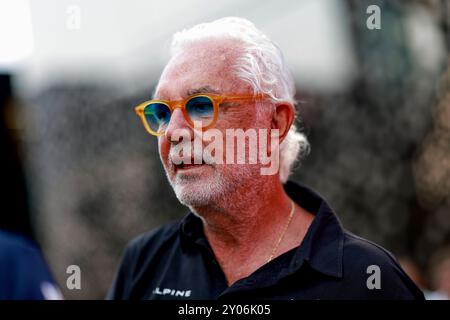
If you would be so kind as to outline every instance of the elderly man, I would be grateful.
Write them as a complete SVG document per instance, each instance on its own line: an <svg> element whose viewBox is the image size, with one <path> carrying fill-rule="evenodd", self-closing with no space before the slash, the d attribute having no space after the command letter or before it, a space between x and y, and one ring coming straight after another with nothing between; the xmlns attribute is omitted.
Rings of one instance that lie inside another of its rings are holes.
<svg viewBox="0 0 450 320"><path fill-rule="evenodd" d="M175 34L172 44L172 55L160 78L153 100L142 103L136 109L147 131L158 138L160 157L170 183L179 201L191 209L182 221L164 226L139 237L128 245L114 283L108 295L112 299L223 299L234 298L267 299L423 299L423 295L402 270L390 253L377 245L353 235L344 230L332 209L322 197L307 187L288 181L289 172L296 158L308 152L308 144L304 136L295 130L294 85L279 48L248 21L240 18L223 18L210 23L201 24Z"/></svg>

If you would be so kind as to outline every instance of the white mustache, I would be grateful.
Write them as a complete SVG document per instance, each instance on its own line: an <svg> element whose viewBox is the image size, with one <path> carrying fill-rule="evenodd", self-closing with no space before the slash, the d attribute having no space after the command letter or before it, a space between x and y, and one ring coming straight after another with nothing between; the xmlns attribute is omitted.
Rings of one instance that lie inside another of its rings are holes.
<svg viewBox="0 0 450 320"><path fill-rule="evenodd" d="M192 164L196 163L193 161L198 160L202 161L206 164L213 165L217 164L214 158L209 152L204 152L204 145L200 148L194 148L193 142L189 141L190 142L182 142L176 145L177 146L172 145L170 149L168 157L171 164L178 165L182 163L184 159L189 159L190 163Z"/></svg>

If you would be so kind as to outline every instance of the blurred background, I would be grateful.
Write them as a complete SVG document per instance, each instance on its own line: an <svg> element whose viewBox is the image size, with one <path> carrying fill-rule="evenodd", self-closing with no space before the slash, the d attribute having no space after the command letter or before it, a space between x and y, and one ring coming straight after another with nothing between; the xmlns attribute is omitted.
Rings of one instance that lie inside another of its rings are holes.
<svg viewBox="0 0 450 320"><path fill-rule="evenodd" d="M185 215L188 210L179 204L167 181L158 155L156 139L146 133L134 111L134 105L150 98L167 59L171 36L175 31L225 16L240 16L249 19L280 46L296 79L299 123L311 142L312 153L297 166L292 178L314 188L327 198L348 230L382 245L394 253L414 280L434 298L450 296L450 73L448 66L450 39L450 3L446 0L387 1L375 0L276 0L264 1L250 0L190 1L98 0L0 0L0 103L4 131L14 143L14 157L2 157L2 175L3 182L0 228L14 230L38 241L66 299L103 299L111 283L126 243L140 233ZM68 265L78 265L81 270L81 290L69 290L66 285ZM367 10L371 4L379 7L379 26L371 17L376 11Z"/></svg>

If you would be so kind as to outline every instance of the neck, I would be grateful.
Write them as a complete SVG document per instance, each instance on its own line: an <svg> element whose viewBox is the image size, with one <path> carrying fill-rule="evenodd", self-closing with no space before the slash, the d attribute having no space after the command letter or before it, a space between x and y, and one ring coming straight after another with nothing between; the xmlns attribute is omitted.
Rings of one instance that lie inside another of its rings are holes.
<svg viewBox="0 0 450 320"><path fill-rule="evenodd" d="M203 219L204 231L207 238L216 253L224 251L227 255L253 253L260 247L264 248L263 252L269 253L274 243L274 239L278 236L288 220L291 207L291 201L285 192L283 187L275 175L268 181L253 183L251 187L244 185L239 186L233 193L227 196L225 200L217 202L210 206L198 208L191 208Z"/></svg>

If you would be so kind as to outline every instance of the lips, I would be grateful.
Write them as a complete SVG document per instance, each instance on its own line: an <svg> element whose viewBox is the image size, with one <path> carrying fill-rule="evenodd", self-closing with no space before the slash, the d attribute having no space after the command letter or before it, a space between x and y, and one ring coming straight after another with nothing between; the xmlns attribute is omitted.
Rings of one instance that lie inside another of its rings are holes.
<svg viewBox="0 0 450 320"><path fill-rule="evenodd" d="M201 167L206 164L202 159L202 164L195 164L193 160L192 159L191 163L182 163L174 166L178 170L185 170L197 168Z"/></svg>

